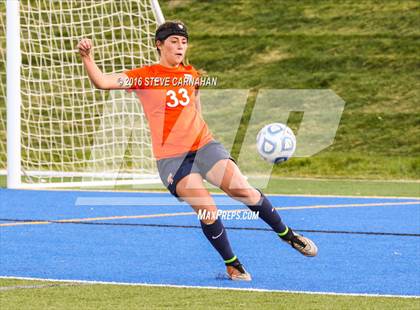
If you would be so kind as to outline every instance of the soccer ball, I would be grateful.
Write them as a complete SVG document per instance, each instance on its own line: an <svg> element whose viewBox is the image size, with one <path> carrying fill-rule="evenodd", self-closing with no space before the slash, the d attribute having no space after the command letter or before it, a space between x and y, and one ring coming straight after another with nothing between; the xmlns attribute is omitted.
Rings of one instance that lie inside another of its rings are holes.
<svg viewBox="0 0 420 310"><path fill-rule="evenodd" d="M274 123L267 125L260 130L257 136L257 148L259 153L263 159L271 163L280 163L285 161L289 159L293 154L296 148L296 139L294 134L292 130L287 126L281 123Z"/></svg>

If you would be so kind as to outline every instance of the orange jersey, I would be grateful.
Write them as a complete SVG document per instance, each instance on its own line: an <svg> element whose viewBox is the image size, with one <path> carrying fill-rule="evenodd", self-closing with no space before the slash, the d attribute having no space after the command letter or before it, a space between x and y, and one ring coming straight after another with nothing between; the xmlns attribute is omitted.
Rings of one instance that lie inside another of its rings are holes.
<svg viewBox="0 0 420 310"><path fill-rule="evenodd" d="M147 66L123 72L127 75L130 88L135 90L142 104L144 112L148 121L151 133L154 156L159 159L177 156L190 151L194 151L211 141L213 137L195 104L195 92L197 88L194 83L199 77L198 72L191 66L185 66L181 64L176 68L170 68L158 64Z"/></svg>

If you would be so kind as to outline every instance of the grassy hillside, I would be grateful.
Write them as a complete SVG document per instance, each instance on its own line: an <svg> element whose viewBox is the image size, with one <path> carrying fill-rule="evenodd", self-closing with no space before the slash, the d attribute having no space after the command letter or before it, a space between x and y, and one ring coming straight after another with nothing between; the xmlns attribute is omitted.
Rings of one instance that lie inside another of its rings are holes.
<svg viewBox="0 0 420 310"><path fill-rule="evenodd" d="M343 1L338 4L333 1L161 1L166 19L181 19L186 23L191 34L189 59L192 64L207 71L209 75L218 77L219 88L246 88L256 91L263 88L288 89L331 89L344 100L346 104L334 144L314 157L294 160L277 167L274 174L294 176L346 176L362 178L418 178L420 174L420 110L419 105L420 57L418 52L420 48L420 5L415 1L362 1ZM256 97L248 99L246 112L243 116L241 129L236 137L235 154L237 154L243 138L247 121ZM298 120L290 122L292 128L298 126Z"/></svg>
<svg viewBox="0 0 420 310"><path fill-rule="evenodd" d="M420 110L418 102L420 93L420 4L416 1L341 1L337 1L251 0L161 0L162 11L167 19L181 19L189 26L190 44L189 60L195 67L206 70L209 75L218 77L218 89L247 89L251 91L233 149L233 155L237 157L243 141L246 129L255 101L256 95L260 89L331 89L347 103L333 145L311 158L296 158L275 168L274 175L300 177L394 179L420 179ZM0 168L5 167L4 94L0 93ZM232 109L226 105L213 112L213 116L226 123L226 117ZM262 160L256 160L245 163L257 172L265 168ZM298 114L289 118L289 125L296 130L303 116ZM0 76L4 81L5 75L4 62L0 62ZM4 57L5 40L1 40L2 56ZM227 123L220 126L232 130ZM0 39L4 34L4 29L0 29ZM109 42L113 39L107 34ZM4 4L0 6L4 12Z"/></svg>

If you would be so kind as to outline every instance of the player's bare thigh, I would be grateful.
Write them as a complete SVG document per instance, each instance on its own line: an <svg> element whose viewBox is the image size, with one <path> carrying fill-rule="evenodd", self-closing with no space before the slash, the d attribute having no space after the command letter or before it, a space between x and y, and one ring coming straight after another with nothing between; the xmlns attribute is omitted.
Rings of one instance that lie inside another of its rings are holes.
<svg viewBox="0 0 420 310"><path fill-rule="evenodd" d="M231 197L244 203L248 205L254 205L261 199L261 194L254 188L250 186L248 182L241 172L239 168L232 160L228 159L222 159L215 164L208 172L206 175L206 180L213 184L221 189Z"/></svg>
<svg viewBox="0 0 420 310"><path fill-rule="evenodd" d="M213 199L208 191L204 186L203 179L200 174L196 173L191 173L183 178L179 181L176 187L176 191L177 195L181 197L185 201L190 204L197 214L201 209L201 214L210 214L213 215L209 218L202 219L201 221L206 224L212 224L216 220L217 208Z"/></svg>

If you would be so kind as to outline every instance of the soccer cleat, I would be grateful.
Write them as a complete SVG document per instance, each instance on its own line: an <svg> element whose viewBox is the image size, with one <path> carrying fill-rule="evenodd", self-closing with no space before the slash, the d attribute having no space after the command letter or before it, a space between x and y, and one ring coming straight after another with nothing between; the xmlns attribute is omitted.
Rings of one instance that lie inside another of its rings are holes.
<svg viewBox="0 0 420 310"><path fill-rule="evenodd" d="M231 280L238 281L251 281L251 276L245 269L241 263L233 265L228 265L226 266L227 270L227 275Z"/></svg>
<svg viewBox="0 0 420 310"><path fill-rule="evenodd" d="M317 255L318 251L318 249L314 242L308 238L293 232L293 236L288 240L282 239L284 241L289 244L295 249L303 255L309 257L313 257Z"/></svg>

